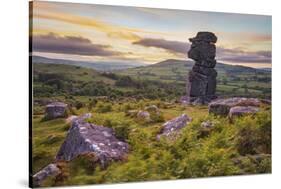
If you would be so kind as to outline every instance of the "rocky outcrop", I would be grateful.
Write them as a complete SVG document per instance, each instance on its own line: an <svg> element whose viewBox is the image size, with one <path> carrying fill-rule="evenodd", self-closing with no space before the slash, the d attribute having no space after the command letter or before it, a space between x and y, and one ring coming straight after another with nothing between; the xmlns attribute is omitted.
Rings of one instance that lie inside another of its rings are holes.
<svg viewBox="0 0 281 189"><path fill-rule="evenodd" d="M240 116L254 114L258 112L259 110L259 108L251 106L234 106L236 107L232 107L230 110L228 115L230 119L233 119L234 117L238 117Z"/></svg>
<svg viewBox="0 0 281 189"><path fill-rule="evenodd" d="M33 174L33 178L34 186L36 187L41 185L43 181L49 177L54 176L54 177L61 173L61 171L56 164L52 163L51 163L41 170L34 175Z"/></svg>
<svg viewBox="0 0 281 189"><path fill-rule="evenodd" d="M214 68L216 64L215 55L216 57L216 48L215 44L217 41L217 37L211 32L198 32L196 37L189 39L192 44L190 49L188 52L188 57L195 60L195 64L192 69L189 73L187 84L187 96L181 100L183 103L194 104L206 104L217 97L215 96L216 86L216 81L217 73Z"/></svg>
<svg viewBox="0 0 281 189"><path fill-rule="evenodd" d="M186 114L182 114L182 115L171 120L163 124L162 127L160 134L157 135L157 139L159 139L164 136L170 138L172 138L177 135L177 133L191 121L191 117L190 119Z"/></svg>
<svg viewBox="0 0 281 189"><path fill-rule="evenodd" d="M226 116L229 115L230 109L236 106L249 107L257 107L261 105L262 104L260 100L256 98L251 98L233 97L235 98L220 99L212 101L209 105L209 113L216 115ZM237 108L236 110L238 110Z"/></svg>
<svg viewBox="0 0 281 189"><path fill-rule="evenodd" d="M129 150L129 145L124 142L119 140L115 137L113 129L102 126L100 126L85 122L84 119L89 118L87 114L73 120L70 130L69 130L65 140L56 156L56 160L62 160L69 161L75 158L79 155L87 154L90 153L94 153L98 161L101 165L103 167L107 166L110 161L121 160L125 157Z"/></svg>
<svg viewBox="0 0 281 189"><path fill-rule="evenodd" d="M51 103L47 105L46 104L45 115L45 119L47 120L59 118L62 118L67 116L67 104L60 102L55 102Z"/></svg>

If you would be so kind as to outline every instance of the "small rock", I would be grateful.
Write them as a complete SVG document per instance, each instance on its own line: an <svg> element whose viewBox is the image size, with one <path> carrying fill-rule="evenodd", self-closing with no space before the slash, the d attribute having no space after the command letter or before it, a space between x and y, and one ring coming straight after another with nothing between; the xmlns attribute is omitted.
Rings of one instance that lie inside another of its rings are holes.
<svg viewBox="0 0 281 189"><path fill-rule="evenodd" d="M35 174L33 176L34 186L40 186L44 180L51 176L56 176L61 173L60 169L58 168L56 164L50 163L52 164L50 164Z"/></svg>
<svg viewBox="0 0 281 189"><path fill-rule="evenodd" d="M214 127L214 123L208 120L201 123L201 128L199 129L199 133L198 138L202 138L208 136L209 136L209 135L213 129Z"/></svg>
<svg viewBox="0 0 281 189"><path fill-rule="evenodd" d="M51 103L46 106L45 113L45 119L49 120L52 119L60 118L68 116L67 115L67 104L60 102L55 102Z"/></svg>
<svg viewBox="0 0 281 189"><path fill-rule="evenodd" d="M141 120L148 121L150 121L150 113L146 111L139 111L137 114L137 118Z"/></svg>
<svg viewBox="0 0 281 189"><path fill-rule="evenodd" d="M209 128L207 129L212 128L214 127L214 125L211 121L207 120L209 121L205 121L201 123L201 127L204 128Z"/></svg>
<svg viewBox="0 0 281 189"><path fill-rule="evenodd" d="M228 115L230 119L234 118L235 117L246 115L253 114L257 113L259 110L259 108L251 106L234 106L236 107L232 107L229 112L229 115Z"/></svg>
<svg viewBox="0 0 281 189"><path fill-rule="evenodd" d="M163 124L162 127L163 127L160 133L160 134L157 135L157 139L159 139L163 136L169 137L175 134L177 134L178 131L187 125L192 119L187 116L186 114L182 114L182 115L171 120Z"/></svg>

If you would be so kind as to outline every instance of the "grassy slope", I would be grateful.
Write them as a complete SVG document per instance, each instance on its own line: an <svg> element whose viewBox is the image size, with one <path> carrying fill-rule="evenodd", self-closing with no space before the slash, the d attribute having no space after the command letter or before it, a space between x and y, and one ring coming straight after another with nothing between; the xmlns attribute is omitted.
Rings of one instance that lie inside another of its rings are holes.
<svg viewBox="0 0 281 189"><path fill-rule="evenodd" d="M265 125L271 125L271 114L270 110L263 109L260 116L240 118L234 124L223 118L209 116L207 110L207 106L195 106L183 107L179 104L174 104L174 107L167 108L158 101L144 100L146 101L128 102L112 102L112 111L101 113L97 106L90 111L93 113L93 118L88 120L94 123L111 127L115 129L122 127L128 132L128 141L131 147L131 151L126 162L114 162L107 169L103 170L98 167L90 171L88 164L80 160L74 161L67 165L65 169L67 178L61 181L57 181L50 179L43 186L77 184L86 184L152 180L198 177L256 173L266 173L270 172L271 161L268 158L261 162L254 162L250 155L242 156L238 153L237 142L239 136L238 134L242 127L249 127L253 130L250 134L249 139ZM36 172L53 161L56 154L64 139L70 125L66 124L64 119L59 119L42 122L43 112L44 107L37 106L33 107L42 111L33 116L33 170ZM34 72L55 73L61 74L66 77L71 78L74 82L103 81L114 87L115 80L110 79L91 69L63 65L43 64L34 64ZM166 78L166 82L176 79L177 83L186 81L178 76L184 78L191 65L185 66L180 62L172 69L169 61L166 64L131 69L118 73L135 77L145 78L159 80L161 76ZM164 122L182 114L185 113L194 119L191 124L183 130L182 135L178 140L173 143L162 141L157 141L155 138L161 127ZM141 109L148 104L156 104L163 113L164 120L157 123L144 123L124 115L128 105L133 109ZM269 88L269 83L250 81L240 81L242 82L230 81L226 85L218 84L218 91L231 91L233 87L240 86L245 83L262 87ZM200 122L207 119L216 121L215 128L209 136L204 138L198 138L198 133L200 133ZM86 96L74 96L74 99L86 103L86 107L84 107L79 110L75 110L78 115L88 111L87 104L90 97ZM219 77L239 72L226 72L218 65ZM233 164L233 158L240 158L243 157L243 161L239 165ZM248 72L244 72L235 75L244 78L252 74ZM55 99L65 100L64 96L56 96ZM271 139L264 137L266 140L261 143L270 142ZM244 89L240 88L238 92L243 95ZM253 89L249 89L250 92L261 92ZM264 153L263 151L257 154ZM39 85L42 83L35 83Z"/></svg>
<svg viewBox="0 0 281 189"><path fill-rule="evenodd" d="M206 106L194 106L184 107L178 104L168 108L164 106L158 101L151 101L147 100L134 103L127 102L127 103L112 104L112 111L101 113L100 114L97 107L90 111L94 115L89 121L96 124L109 126L114 129L124 125L128 132L128 139L131 149L128 157L125 162L113 162L107 169L103 170L99 167L93 169L82 159L76 160L67 165L66 173L69 177L59 183L49 179L44 185L46 186L55 185L69 185L106 183L151 180L184 178L240 174L261 173L270 172L270 159L264 160L262 164L254 162L250 156L242 156L238 153L236 144L237 134L241 128L251 125L257 130L264 122L270 124L270 110L263 109L263 117L256 116L255 118L247 117L240 119L233 123L224 118L214 117L208 115L208 111ZM35 115L33 122L33 147L34 151L33 155L34 169L35 172L52 162L69 128L64 119L41 122L42 115ZM183 112L193 118L192 122L182 131L182 135L174 142L163 141L157 141L156 136L164 122L182 114ZM125 115L125 111L128 104L130 104L132 109L141 109L145 106L155 104L159 106L164 118L163 121L156 123L145 123ZM214 129L208 137L198 138L199 133L201 132L200 125L203 120L213 120L215 124ZM245 157L245 161L238 165L233 164L233 158ZM83 108L79 110L79 115L90 110Z"/></svg>
<svg viewBox="0 0 281 189"><path fill-rule="evenodd" d="M38 73L42 72L45 73L52 73L64 75L64 76L73 80L74 81L81 81L85 82L92 81L102 81L108 84L112 84L115 82L114 81L106 77L104 77L98 72L93 69L80 67L78 66L65 65L51 64L40 64L37 63L33 64L33 70Z"/></svg>

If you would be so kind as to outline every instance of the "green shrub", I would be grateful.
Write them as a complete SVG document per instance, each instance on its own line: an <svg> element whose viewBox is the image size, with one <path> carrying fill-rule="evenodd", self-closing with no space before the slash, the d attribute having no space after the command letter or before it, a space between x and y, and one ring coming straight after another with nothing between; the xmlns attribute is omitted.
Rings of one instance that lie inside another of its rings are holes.
<svg viewBox="0 0 281 189"><path fill-rule="evenodd" d="M109 103L104 103L98 102L96 110L98 113L104 113L112 111L112 105Z"/></svg>
<svg viewBox="0 0 281 189"><path fill-rule="evenodd" d="M80 102L81 101L76 101L75 104L75 108L78 110L85 106L84 103Z"/></svg>

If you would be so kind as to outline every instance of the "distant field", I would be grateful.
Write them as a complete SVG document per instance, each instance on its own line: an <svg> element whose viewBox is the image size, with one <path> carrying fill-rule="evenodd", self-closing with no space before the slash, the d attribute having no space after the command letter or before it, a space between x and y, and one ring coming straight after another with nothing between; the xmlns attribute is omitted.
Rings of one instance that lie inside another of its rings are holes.
<svg viewBox="0 0 281 189"><path fill-rule="evenodd" d="M218 80L217 93L218 95L229 96L256 96L268 98L271 96L271 72L256 69L247 67L239 66L235 66L217 63L216 69L218 73L217 82ZM188 74L192 67L194 63L190 61L171 60L167 60L150 66L134 68L118 71L118 74L124 75L128 75L134 78L139 79L144 79L160 81L168 83L172 83L185 84L187 80Z"/></svg>

